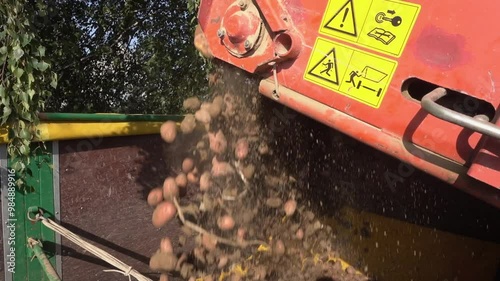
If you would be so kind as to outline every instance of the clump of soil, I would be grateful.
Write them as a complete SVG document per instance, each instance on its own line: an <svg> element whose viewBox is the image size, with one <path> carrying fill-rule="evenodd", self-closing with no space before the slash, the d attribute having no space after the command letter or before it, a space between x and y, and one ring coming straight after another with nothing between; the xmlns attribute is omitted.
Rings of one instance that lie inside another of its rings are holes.
<svg viewBox="0 0 500 281"><path fill-rule="evenodd" d="M185 280L327 280L343 281L369 280L365 275L342 261L336 252L331 228L322 224L307 202L295 176L287 169L288 163L283 163L277 156L281 154L273 150L272 127L259 117L262 110L256 82L240 71L224 66L209 75L213 96L203 102L191 97L183 103L189 115L179 126L164 123L161 134L166 142L175 147L175 157L181 156L182 160L176 168L177 174L166 178L162 191L154 189L147 202L156 208L152 215L154 227L160 227L176 217L182 225L183 232L179 240L180 245L172 245L168 237L159 242L159 250L152 256L150 264L151 269L162 273L161 281L180 276ZM187 245L192 239L195 244L186 251L174 255L174 247Z"/></svg>

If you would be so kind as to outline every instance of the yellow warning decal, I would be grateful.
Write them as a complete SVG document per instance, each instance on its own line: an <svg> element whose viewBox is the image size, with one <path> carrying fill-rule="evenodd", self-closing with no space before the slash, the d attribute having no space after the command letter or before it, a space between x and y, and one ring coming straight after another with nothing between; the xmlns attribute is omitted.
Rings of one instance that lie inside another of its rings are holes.
<svg viewBox="0 0 500 281"><path fill-rule="evenodd" d="M392 0L329 0L319 31L322 34L353 43L387 54L399 57L402 53L415 23L420 10L420 5L407 2Z"/></svg>
<svg viewBox="0 0 500 281"><path fill-rule="evenodd" d="M321 38L318 38L311 53L304 76L304 79L320 86L342 94L375 108L379 107L389 86L397 66L397 62L389 59L378 56L350 47Z"/></svg>

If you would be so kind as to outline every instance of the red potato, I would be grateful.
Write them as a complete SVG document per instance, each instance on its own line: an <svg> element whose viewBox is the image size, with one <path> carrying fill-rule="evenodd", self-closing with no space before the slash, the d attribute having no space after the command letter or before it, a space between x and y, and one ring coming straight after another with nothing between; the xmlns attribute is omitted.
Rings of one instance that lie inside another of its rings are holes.
<svg viewBox="0 0 500 281"><path fill-rule="evenodd" d="M187 114L184 118L180 125L180 130L185 134L189 134L193 132L196 127L196 119L194 115L192 114Z"/></svg>
<svg viewBox="0 0 500 281"><path fill-rule="evenodd" d="M169 177L165 179L163 186L163 195L164 199L170 199L179 195L179 188L176 182L176 179L172 177Z"/></svg>
<svg viewBox="0 0 500 281"><path fill-rule="evenodd" d="M220 162L214 157L212 161L212 171L211 169L212 174L214 177L225 176L231 174L232 174L236 171L234 169L229 163L225 162Z"/></svg>
<svg viewBox="0 0 500 281"><path fill-rule="evenodd" d="M218 106L222 108L222 107L224 104L224 100L222 96L217 96L212 100L212 104L218 105Z"/></svg>
<svg viewBox="0 0 500 281"><path fill-rule="evenodd" d="M189 158L185 158L182 163L182 170L184 173L188 173L193 170L194 166L194 161L193 159L188 157Z"/></svg>
<svg viewBox="0 0 500 281"><path fill-rule="evenodd" d="M284 209L286 216L291 216L295 213L297 206L297 202L293 199L289 199L284 205Z"/></svg>
<svg viewBox="0 0 500 281"><path fill-rule="evenodd" d="M161 202L163 201L163 193L162 188L158 187L153 189L149 192L147 200L148 204L148 205L153 207L157 205Z"/></svg>
<svg viewBox="0 0 500 281"><path fill-rule="evenodd" d="M282 240L277 240L275 244L274 243L273 253L280 256L284 254L285 254L285 246Z"/></svg>
<svg viewBox="0 0 500 281"><path fill-rule="evenodd" d="M243 138L237 141L235 147L235 155L237 159L244 159L247 157L249 150L249 145L247 139Z"/></svg>
<svg viewBox="0 0 500 281"><path fill-rule="evenodd" d="M218 103L212 103L206 102L201 105L202 110L203 109L210 113L211 118L216 118L220 114L222 109L220 104Z"/></svg>
<svg viewBox="0 0 500 281"><path fill-rule="evenodd" d="M168 237L166 237L162 239L160 245L160 252L167 253L173 253L173 247L171 241Z"/></svg>
<svg viewBox="0 0 500 281"><path fill-rule="evenodd" d="M177 125L175 122L171 121L166 121L168 122L163 123L160 128L160 133L163 140L168 143L173 143L176 137L177 133Z"/></svg>
<svg viewBox="0 0 500 281"><path fill-rule="evenodd" d="M175 182L178 187L182 187L182 188L187 186L187 182L188 182L186 174L182 173L180 173L176 176L175 181Z"/></svg>
<svg viewBox="0 0 500 281"><path fill-rule="evenodd" d="M193 171L194 172L189 172L187 175L187 179L189 183L193 183L194 184L198 183L199 179L198 174Z"/></svg>
<svg viewBox="0 0 500 281"><path fill-rule="evenodd" d="M169 221L176 215L176 209L172 202L164 201L157 205L154 211L152 216L152 220L153 226L159 228L163 226Z"/></svg>
<svg viewBox="0 0 500 281"><path fill-rule="evenodd" d="M177 258L173 253L163 253L159 251L158 251L151 257L149 265L151 270L158 271L171 271L175 270L178 259Z"/></svg>
<svg viewBox="0 0 500 281"><path fill-rule="evenodd" d="M217 222L219 228L224 231L232 230L234 228L235 224L235 222L233 218L229 215L225 215L221 217L220 217Z"/></svg>
<svg viewBox="0 0 500 281"><path fill-rule="evenodd" d="M209 46L208 41L203 31L200 26L198 24L195 30L194 41L194 45L199 52L205 57L208 58L212 58L213 56Z"/></svg>
<svg viewBox="0 0 500 281"><path fill-rule="evenodd" d="M200 177L200 184L199 182L200 191L205 192L209 190L211 186L211 176L210 172L204 172Z"/></svg>
<svg viewBox="0 0 500 281"><path fill-rule="evenodd" d="M211 122L211 117L208 111L204 109L199 109L201 110L196 111L195 116L196 120L197 120L202 123L207 124Z"/></svg>
<svg viewBox="0 0 500 281"><path fill-rule="evenodd" d="M210 149L214 152L218 154L225 152L225 151L227 147L227 141L225 137L225 136L221 130L220 130L216 133L208 133L209 141L210 145Z"/></svg>
<svg viewBox="0 0 500 281"><path fill-rule="evenodd" d="M211 103L209 102L203 102L201 105L200 109L202 109L208 111L209 106L210 108Z"/></svg>
<svg viewBox="0 0 500 281"><path fill-rule="evenodd" d="M183 104L183 108L187 110L197 110L199 109L201 104L200 100L196 97L191 97L184 100Z"/></svg>

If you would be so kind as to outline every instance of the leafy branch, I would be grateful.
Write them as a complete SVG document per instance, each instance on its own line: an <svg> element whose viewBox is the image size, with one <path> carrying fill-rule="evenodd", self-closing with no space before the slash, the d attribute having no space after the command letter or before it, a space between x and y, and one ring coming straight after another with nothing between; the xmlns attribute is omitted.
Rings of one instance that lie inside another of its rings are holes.
<svg viewBox="0 0 500 281"><path fill-rule="evenodd" d="M16 1L1 1L0 6L0 62L2 66L0 74L0 109L2 113L0 120L0 125L5 126L9 129L9 141L7 150L11 159L12 167L17 173L19 177L16 183L21 190L26 190L26 176L31 172L28 167L30 163L31 143L40 137L36 127L39 123L38 112L44 108L45 100L52 94L48 89L57 87L57 74L49 70L51 66L45 54L46 49L38 40L36 31L31 21L33 18L45 16L46 12L42 1L38 1L36 5L24 0Z"/></svg>

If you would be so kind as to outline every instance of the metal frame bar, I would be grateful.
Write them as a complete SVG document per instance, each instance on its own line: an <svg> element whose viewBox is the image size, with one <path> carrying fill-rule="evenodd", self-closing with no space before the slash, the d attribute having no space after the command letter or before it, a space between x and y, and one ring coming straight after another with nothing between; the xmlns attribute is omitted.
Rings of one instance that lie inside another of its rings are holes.
<svg viewBox="0 0 500 281"><path fill-rule="evenodd" d="M493 138L500 139L500 127L486 121L482 117L478 116L473 118L455 111L449 109L436 103L437 100L447 95L447 90L443 88L437 88L427 94L422 98L421 103L422 107L430 114L438 118L463 127Z"/></svg>
<svg viewBox="0 0 500 281"><path fill-rule="evenodd" d="M60 224L61 215L60 192L60 173L59 150L59 141L52 141L52 153L53 181L54 203L54 209L55 221ZM62 242L61 235L55 232L56 252L56 270L58 275L62 278Z"/></svg>

